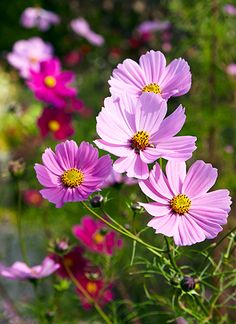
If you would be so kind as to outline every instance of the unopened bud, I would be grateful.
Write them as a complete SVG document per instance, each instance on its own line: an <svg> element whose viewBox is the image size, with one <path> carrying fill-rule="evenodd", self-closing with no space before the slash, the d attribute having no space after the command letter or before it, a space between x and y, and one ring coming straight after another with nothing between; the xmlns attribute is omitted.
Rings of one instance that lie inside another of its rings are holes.
<svg viewBox="0 0 236 324"><path fill-rule="evenodd" d="M90 199L90 203L93 208L96 208L101 207L102 203L104 199L102 195L99 194L94 196Z"/></svg>
<svg viewBox="0 0 236 324"><path fill-rule="evenodd" d="M196 282L195 284L195 279L191 277L184 277L181 282L180 284L183 291L187 292L193 290L195 288Z"/></svg>
<svg viewBox="0 0 236 324"><path fill-rule="evenodd" d="M12 176L17 177L21 177L23 174L25 170L26 165L24 159L22 157L17 159L9 161L8 168L8 169Z"/></svg>

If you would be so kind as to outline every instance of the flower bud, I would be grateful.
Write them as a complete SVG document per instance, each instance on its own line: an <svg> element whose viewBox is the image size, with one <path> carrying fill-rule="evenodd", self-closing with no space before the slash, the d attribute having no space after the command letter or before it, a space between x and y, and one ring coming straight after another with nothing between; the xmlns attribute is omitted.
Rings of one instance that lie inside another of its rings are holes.
<svg viewBox="0 0 236 324"><path fill-rule="evenodd" d="M130 207L131 207L131 209L135 212L140 212L142 210L142 206L138 203L132 203Z"/></svg>
<svg viewBox="0 0 236 324"><path fill-rule="evenodd" d="M195 287L196 283L194 278L190 277L184 277L181 282L180 284L183 291L187 292L193 290Z"/></svg>
<svg viewBox="0 0 236 324"><path fill-rule="evenodd" d="M102 195L99 194L94 196L90 199L90 203L93 208L96 208L101 207L102 203L104 199Z"/></svg>
<svg viewBox="0 0 236 324"><path fill-rule="evenodd" d="M68 238L58 239L58 238L49 242L49 251L61 256L66 254L71 250L71 246Z"/></svg>
<svg viewBox="0 0 236 324"><path fill-rule="evenodd" d="M26 165L24 160L22 157L14 160L10 160L8 165L8 169L12 176L17 177L21 177L24 173Z"/></svg>

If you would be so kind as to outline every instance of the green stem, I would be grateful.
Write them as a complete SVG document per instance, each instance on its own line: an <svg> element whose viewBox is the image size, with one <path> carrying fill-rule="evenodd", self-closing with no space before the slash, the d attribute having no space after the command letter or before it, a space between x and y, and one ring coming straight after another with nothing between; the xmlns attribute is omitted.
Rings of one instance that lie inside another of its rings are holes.
<svg viewBox="0 0 236 324"><path fill-rule="evenodd" d="M168 256L169 256L169 261L170 259L171 264L177 273L181 273L181 272L177 265L176 264L176 263L171 253L170 245L169 240L165 235L164 238L166 243Z"/></svg>
<svg viewBox="0 0 236 324"><path fill-rule="evenodd" d="M118 226L120 227L117 227L115 226L98 214L84 203L83 201L82 204L89 212L102 221L108 226L118 232L138 242L144 246L150 251L154 254L160 257L162 256L160 252L166 252L166 251L159 249L145 242L137 236L132 233L126 229L120 224L112 219L108 214L105 214L109 219L110 220Z"/></svg>
<svg viewBox="0 0 236 324"><path fill-rule="evenodd" d="M16 214L17 225L18 235L20 248L22 256L23 259L25 263L29 264L26 251L25 242L23 238L22 227L21 218L22 220L22 210L21 197L20 182L21 181L17 180L17 196L18 194L17 203L17 216Z"/></svg>

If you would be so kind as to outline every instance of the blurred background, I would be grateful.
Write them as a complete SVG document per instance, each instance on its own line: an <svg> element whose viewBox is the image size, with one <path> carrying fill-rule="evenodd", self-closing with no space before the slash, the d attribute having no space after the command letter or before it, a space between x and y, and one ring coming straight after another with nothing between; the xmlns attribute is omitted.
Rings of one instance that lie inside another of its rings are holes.
<svg viewBox="0 0 236 324"><path fill-rule="evenodd" d="M0 2L0 153L0 260L8 265L21 258L16 228L16 221L18 189L8 170L9 161L16 158L25 158L25 172L20 182L20 189L22 200L22 227L26 242L27 252L31 265L39 264L47 253L48 243L52 238L68 237L73 241L71 229L87 213L77 204L67 204L60 210L38 196L30 200L26 194L31 190L39 191L40 187L33 169L35 163L40 163L42 153L46 147L54 147L59 141L50 136L42 137L37 122L44 104L36 100L17 70L8 63L7 56L12 50L15 42L37 36L54 46L54 55L59 58L65 70L72 70L76 75L75 83L82 109L73 115L74 140L79 143L83 140L91 142L96 138L96 116L102 107L104 98L109 96L109 86L107 82L114 68L126 58L139 59L140 55L151 49L163 51L169 63L174 58L183 57L189 63L192 74L192 88L187 95L177 98L171 98L168 103L170 114L180 103L186 108L187 120L180 134L198 136L198 150L194 152L192 160L201 159L211 163L220 170L216 188L229 188L234 199L236 192L236 161L235 157L236 143L236 55L235 47L236 31L236 14L227 1L219 0L200 1L196 0L123 1L115 0L91 1L65 0L25 1L12 0ZM117 282L115 286L116 301L110 308L119 323L128 323L126 307L118 301L125 298L140 306L138 312L142 313L143 309L151 314L141 323L164 323L173 318L167 311L155 313L156 305L146 299L143 287L145 283L143 277L130 276L131 242L124 240L124 249L130 253L124 253L121 249L111 263ZM53 298L52 287L45 283L42 287L37 300L32 303L33 288L21 282L10 282L1 278L0 283L0 314L1 323L6 323L5 300L11 299L19 306L30 323L38 323L34 314L48 314L48 322L52 321L49 312ZM132 216L127 206L140 200L141 194L136 186L119 186L106 188L103 193L109 197L107 209L123 223L131 224ZM25 28L20 21L21 16L26 7L40 7L55 13L60 17L60 22L43 31L38 28ZM66 291L61 299L56 323L79 323L81 319L86 319L90 322L92 315L82 309L76 297L71 297L71 293ZM105 38L101 45L95 45L74 31L70 24L72 20L82 16L89 23L91 30ZM150 286L155 287L157 295L164 294L165 284L152 277ZM235 226L234 206L224 231ZM136 219L138 229L146 225L148 216L142 215ZM149 228L147 236L154 244L158 244L159 239ZM156 25L152 28L142 30L141 23L155 21ZM141 264L142 248L138 252ZM188 261L194 266L197 260Z"/></svg>

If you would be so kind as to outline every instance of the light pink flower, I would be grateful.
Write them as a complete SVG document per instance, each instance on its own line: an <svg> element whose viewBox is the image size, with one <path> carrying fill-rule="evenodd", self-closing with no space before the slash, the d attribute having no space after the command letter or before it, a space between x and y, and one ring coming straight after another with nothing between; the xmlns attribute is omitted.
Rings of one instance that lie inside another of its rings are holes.
<svg viewBox="0 0 236 324"><path fill-rule="evenodd" d="M1 264L0 267L0 276L2 276L8 279L17 280L17 279L21 280L30 279L38 279L49 276L50 275L56 271L60 266L60 265L54 262L51 258L47 257L43 260L43 261L41 265L33 266L35 267L30 267L26 264L22 262L15 262L11 267L7 267Z"/></svg>
<svg viewBox="0 0 236 324"><path fill-rule="evenodd" d="M110 85L110 91L112 95L120 96L125 92L133 96L138 97L145 92L152 92L161 95L162 98L166 100L173 96L180 96L185 94L190 90L191 84L191 75L188 63L183 58L175 59L167 66L165 56L159 51L155 51L151 50L140 57L139 64L130 59L126 59L123 63L118 65L116 69L113 70L112 76L108 82Z"/></svg>
<svg viewBox="0 0 236 324"><path fill-rule="evenodd" d="M104 182L103 187L104 188L110 187L112 186L117 187L123 184L128 185L134 185L138 183L138 181L139 180L128 177L127 176L117 172L112 168L110 175L107 178Z"/></svg>
<svg viewBox="0 0 236 324"><path fill-rule="evenodd" d="M170 27L171 25L169 21L161 21L156 20L152 21L145 21L140 24L137 28L138 33L142 35L143 34L144 34L157 31L164 31Z"/></svg>
<svg viewBox="0 0 236 324"><path fill-rule="evenodd" d="M35 71L39 71L41 61L46 60L51 58L53 54L53 50L51 44L45 43L42 39L38 37L34 37L27 40L20 40L15 43L13 47L13 51L7 55L7 59L10 64L20 71L20 75L24 78L28 78L30 74L30 69Z"/></svg>
<svg viewBox="0 0 236 324"><path fill-rule="evenodd" d="M98 150L90 144L86 142L82 142L78 148L77 144L72 140L68 140L63 143L61 143L56 146L55 153L49 148L45 150L44 154L42 155L43 165L39 164L34 165L38 181L46 188L40 191L43 197L56 205L57 208L62 207L65 202L69 202L82 201L87 199L89 195L96 191L100 190L104 181L110 172L112 163L111 158L107 155L100 158L98 156Z"/></svg>
<svg viewBox="0 0 236 324"><path fill-rule="evenodd" d="M230 4L226 4L224 7L224 12L230 15L235 16L236 14L236 7L234 5Z"/></svg>
<svg viewBox="0 0 236 324"><path fill-rule="evenodd" d="M75 237L79 240L91 251L103 254L112 255L115 249L120 248L122 244L122 240L117 237L117 233L111 230L99 220L95 220L89 216L84 216L81 221L81 224L73 226L72 231Z"/></svg>
<svg viewBox="0 0 236 324"><path fill-rule="evenodd" d="M41 62L39 71L35 71L31 70L29 79L27 82L28 87L34 92L36 98L49 104L51 104L58 108L64 108L67 104L67 99L73 97L77 94L77 90L71 87L70 83L74 81L75 76L73 72L69 71L62 71L60 61L55 58L49 60Z"/></svg>
<svg viewBox="0 0 236 324"><path fill-rule="evenodd" d="M70 24L72 29L74 32L88 40L90 43L96 46L100 46L104 44L104 38L100 35L91 30L89 25L87 21L83 18L81 17L74 20L72 20Z"/></svg>
<svg viewBox="0 0 236 324"><path fill-rule="evenodd" d="M153 228L159 233L172 237L177 245L190 245L209 239L215 238L222 229L221 225L226 224L231 202L228 190L219 190L207 192L215 183L217 178L217 169L213 168L211 164L206 163L202 161L196 161L190 168L186 175L186 164L181 162L168 161L166 168L166 177L161 170L159 164L156 164L150 174L149 179L139 183L141 190L155 202L147 203L140 203L146 210L150 214L155 217L147 225Z"/></svg>
<svg viewBox="0 0 236 324"><path fill-rule="evenodd" d="M27 7L23 12L21 16L20 21L21 25L25 27L26 28L30 28L37 27L40 31L45 31L49 29L51 25L55 25L60 23L60 19L58 15L53 12L40 8Z"/></svg>
<svg viewBox="0 0 236 324"><path fill-rule="evenodd" d="M234 63L232 63L228 65L226 69L226 71L229 75L236 76L236 64Z"/></svg>
<svg viewBox="0 0 236 324"><path fill-rule="evenodd" d="M127 176L142 179L148 178L149 174L148 164L152 163L157 159L162 157L169 160L185 160L189 159L196 148L195 145L196 138L191 136L184 136L174 137L181 130L186 118L183 107L179 106L171 115L164 119L167 112L167 105L165 100L162 100L160 96L144 93L138 101L134 98L124 97L115 99L111 97L105 99L104 107L97 118L97 133L102 138L95 141L98 147L120 157L113 165L114 170L120 173L127 172Z"/></svg>

